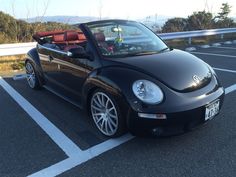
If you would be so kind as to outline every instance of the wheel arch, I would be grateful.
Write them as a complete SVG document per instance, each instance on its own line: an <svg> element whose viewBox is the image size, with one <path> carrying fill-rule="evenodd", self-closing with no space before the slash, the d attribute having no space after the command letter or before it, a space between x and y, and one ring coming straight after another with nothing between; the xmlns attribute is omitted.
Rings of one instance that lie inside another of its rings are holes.
<svg viewBox="0 0 236 177"><path fill-rule="evenodd" d="M124 102L126 102L126 99L118 85L111 81L106 82L102 82L101 79L105 80L105 77L101 76L97 77L99 78L91 77L87 78L87 79L83 87L82 94L84 95L83 98L83 106L86 108L90 107L89 106L89 100L91 99L92 95L96 90L101 89L110 94L117 99L121 100ZM112 87L111 85L112 82Z"/></svg>
<svg viewBox="0 0 236 177"><path fill-rule="evenodd" d="M87 78L83 86L82 92L83 98L83 104L87 109L88 107L88 101L91 97L91 95L95 90L100 88L106 91L116 98L115 99L119 101L119 105L122 105L124 109L128 111L128 109L133 108L131 109L138 110L139 108L141 103L140 102L134 94L132 90L132 86L134 82L135 81L141 79L147 78L149 77L138 71L129 68L117 66L112 66L108 67L105 67L98 70L93 71Z"/></svg>

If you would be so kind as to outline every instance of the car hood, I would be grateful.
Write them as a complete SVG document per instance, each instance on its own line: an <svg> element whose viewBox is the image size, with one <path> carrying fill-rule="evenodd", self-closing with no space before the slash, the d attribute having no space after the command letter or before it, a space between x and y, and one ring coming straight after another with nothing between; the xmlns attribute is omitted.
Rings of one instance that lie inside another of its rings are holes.
<svg viewBox="0 0 236 177"><path fill-rule="evenodd" d="M177 91L182 92L190 92L205 86L211 81L211 77L212 73L208 67L203 61L196 57L186 52L179 50L174 49L170 51L164 52L158 54L150 55L139 56L124 58L116 59L112 59L112 60L135 68L140 70L140 71L150 75L154 77L167 86ZM144 77L139 79L145 79Z"/></svg>

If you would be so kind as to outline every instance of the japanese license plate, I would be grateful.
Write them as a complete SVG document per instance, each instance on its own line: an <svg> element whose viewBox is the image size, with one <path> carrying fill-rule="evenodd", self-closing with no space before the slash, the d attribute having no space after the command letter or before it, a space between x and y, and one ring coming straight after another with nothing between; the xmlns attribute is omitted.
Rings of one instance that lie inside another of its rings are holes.
<svg viewBox="0 0 236 177"><path fill-rule="evenodd" d="M214 101L215 102L209 104L209 105L206 106L205 115L205 121L211 119L217 114L219 113L220 103L220 102L221 101L218 100Z"/></svg>

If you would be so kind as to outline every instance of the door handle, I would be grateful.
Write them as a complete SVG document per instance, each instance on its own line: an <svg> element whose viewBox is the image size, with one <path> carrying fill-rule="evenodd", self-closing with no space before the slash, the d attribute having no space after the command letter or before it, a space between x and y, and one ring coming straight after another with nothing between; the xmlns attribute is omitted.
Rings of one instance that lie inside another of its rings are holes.
<svg viewBox="0 0 236 177"><path fill-rule="evenodd" d="M53 57L49 55L49 58L48 56L50 63L53 59Z"/></svg>

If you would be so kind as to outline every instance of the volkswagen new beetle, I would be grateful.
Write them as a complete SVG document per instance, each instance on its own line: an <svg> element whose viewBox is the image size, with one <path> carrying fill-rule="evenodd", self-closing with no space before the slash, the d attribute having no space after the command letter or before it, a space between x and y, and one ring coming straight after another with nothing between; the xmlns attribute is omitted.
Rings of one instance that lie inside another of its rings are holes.
<svg viewBox="0 0 236 177"><path fill-rule="evenodd" d="M147 132L151 132L156 135L177 133L189 130L211 119L219 113L224 99L224 90L217 78L216 74L210 66L198 58L190 54L183 51L169 48L159 37L146 27L138 22L122 20L105 20L80 24L77 30L58 31L48 32L38 32L33 37L37 42L37 47L29 51L25 63L28 85L35 90L44 87L52 91L66 100L87 110L99 131L103 134L110 137L116 137L121 135L128 130L134 134Z"/></svg>

